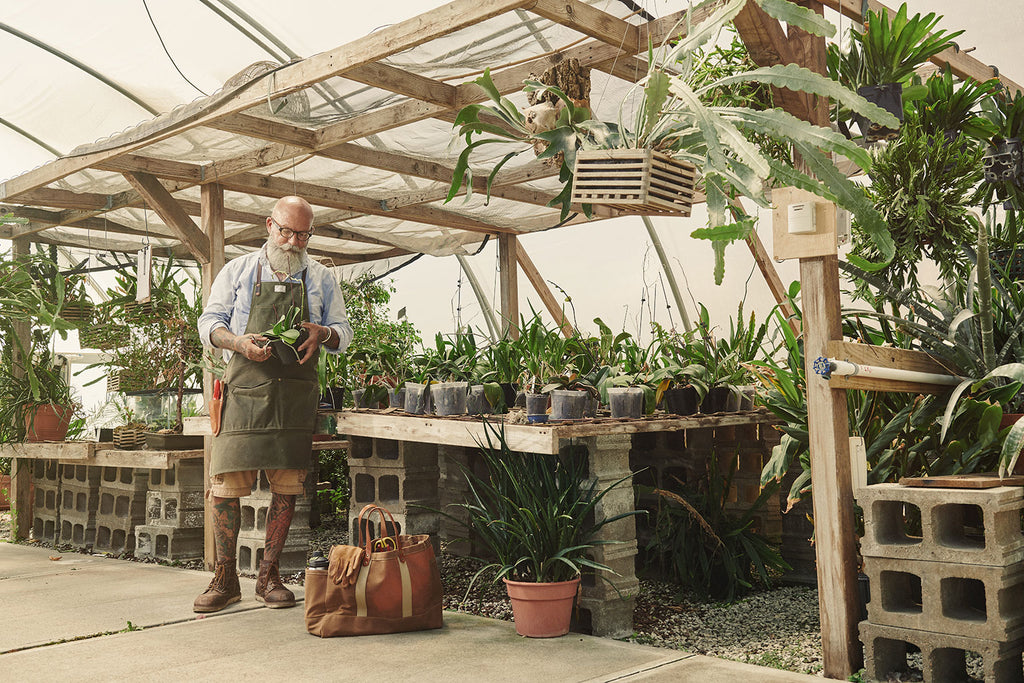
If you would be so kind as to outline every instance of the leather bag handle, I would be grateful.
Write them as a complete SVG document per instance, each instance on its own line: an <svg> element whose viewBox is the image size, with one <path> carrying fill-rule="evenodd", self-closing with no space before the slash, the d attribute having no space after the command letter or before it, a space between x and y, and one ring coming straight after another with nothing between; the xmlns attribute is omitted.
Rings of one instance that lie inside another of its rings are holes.
<svg viewBox="0 0 1024 683"><path fill-rule="evenodd" d="M379 534L381 538L388 537L392 538L400 561L405 562L404 553L397 525L391 513L385 508L371 504L367 504L363 507L358 516L359 540L359 546L364 548L363 564L365 565L369 563L372 552L373 539L371 539L368 530L364 531L363 521L365 516L367 525L371 523L375 511L380 518Z"/></svg>

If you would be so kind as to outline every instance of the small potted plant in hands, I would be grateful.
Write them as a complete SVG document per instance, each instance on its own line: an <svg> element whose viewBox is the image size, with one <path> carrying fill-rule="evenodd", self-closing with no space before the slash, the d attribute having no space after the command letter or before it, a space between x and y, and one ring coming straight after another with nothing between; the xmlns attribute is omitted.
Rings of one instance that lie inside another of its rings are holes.
<svg viewBox="0 0 1024 683"><path fill-rule="evenodd" d="M261 334L271 346L274 355L280 360L282 364L289 365L299 361L298 347L308 339L309 333L307 329L301 326L301 310L293 305L270 329Z"/></svg>
<svg viewBox="0 0 1024 683"><path fill-rule="evenodd" d="M470 489L469 502L451 504L459 511L454 514L441 513L467 530L467 540L477 548L486 549L491 558L473 578L469 589L482 574L493 570L496 580L504 580L511 599L517 633L530 637L554 637L567 634L582 570L613 571L586 555L595 546L620 542L596 539L597 533L606 525L639 513L635 509L601 520L595 510L607 494L630 479L631 474L600 488L597 479L588 477L586 461L579 448L567 448L557 455L516 452L509 449L502 430L485 422L486 444L480 443L481 453L489 474L484 477L462 468Z"/></svg>

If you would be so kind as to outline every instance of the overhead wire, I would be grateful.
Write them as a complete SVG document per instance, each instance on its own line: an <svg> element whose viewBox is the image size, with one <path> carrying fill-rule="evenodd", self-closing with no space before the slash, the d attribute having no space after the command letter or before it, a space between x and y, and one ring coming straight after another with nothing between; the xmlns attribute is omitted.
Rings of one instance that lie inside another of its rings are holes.
<svg viewBox="0 0 1024 683"><path fill-rule="evenodd" d="M208 94L193 83L180 69L167 47L151 13L148 6L147 0L142 0L142 3L151 24L166 55L175 69L183 79L203 96L208 97Z"/></svg>

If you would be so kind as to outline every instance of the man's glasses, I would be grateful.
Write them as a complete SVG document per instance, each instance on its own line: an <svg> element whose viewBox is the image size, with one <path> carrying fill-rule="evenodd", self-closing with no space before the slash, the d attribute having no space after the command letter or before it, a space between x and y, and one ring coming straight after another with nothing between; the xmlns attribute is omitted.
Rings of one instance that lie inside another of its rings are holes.
<svg viewBox="0 0 1024 683"><path fill-rule="evenodd" d="M301 242L307 242L313 234L313 230L311 229L307 231L295 231L289 228L284 227L277 223L276 220L271 217L271 222L279 231L283 238L288 239L294 236Z"/></svg>

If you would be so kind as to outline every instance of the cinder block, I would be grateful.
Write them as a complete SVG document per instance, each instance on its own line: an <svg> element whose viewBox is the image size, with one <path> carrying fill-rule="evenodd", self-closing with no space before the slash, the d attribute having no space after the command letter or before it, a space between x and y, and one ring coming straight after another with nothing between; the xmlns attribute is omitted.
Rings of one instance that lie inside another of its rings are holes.
<svg viewBox="0 0 1024 683"><path fill-rule="evenodd" d="M202 527L204 523L204 491L200 488L191 490L177 491L148 491L146 502L146 524L160 526L169 526L183 528L191 528Z"/></svg>
<svg viewBox="0 0 1024 683"><path fill-rule="evenodd" d="M140 557L151 557L169 561L204 557L204 532L202 528L178 528L167 526L140 525L135 528L135 556Z"/></svg>
<svg viewBox="0 0 1024 683"><path fill-rule="evenodd" d="M57 539L57 518L56 513L44 510L37 510L33 516L33 525L31 535L32 539L52 544L56 543Z"/></svg>
<svg viewBox="0 0 1024 683"><path fill-rule="evenodd" d="M127 518L117 518L106 517L97 519L94 546L95 551L117 554L134 551L136 540L135 531L137 527L135 520Z"/></svg>
<svg viewBox="0 0 1024 683"><path fill-rule="evenodd" d="M865 533L861 543L862 556L895 558L997 566L1003 566L1024 560L1024 535L1021 530L1021 513L1024 508L1024 489L1017 487L999 487L988 489L932 489L900 486L896 484L878 484L859 489L856 497L864 510ZM921 536L908 532L907 519L915 517L919 512L921 523Z"/></svg>
<svg viewBox="0 0 1024 683"><path fill-rule="evenodd" d="M149 473L149 491L175 491L197 487L202 489L204 485L203 472L203 462L201 458L177 461L169 470L151 469Z"/></svg>
<svg viewBox="0 0 1024 683"><path fill-rule="evenodd" d="M49 512L51 516L55 515L57 509L58 499L58 492L56 486L50 485L44 482L40 482L34 486L34 507L41 511L45 510Z"/></svg>
<svg viewBox="0 0 1024 683"><path fill-rule="evenodd" d="M305 569L309 543L311 534L308 528L297 528L293 525L290 529L286 542L279 559L279 569L282 574L299 571ZM264 555L265 543L265 538L262 533L254 532L240 532L238 537L237 558L237 568L239 572L257 574Z"/></svg>
<svg viewBox="0 0 1024 683"><path fill-rule="evenodd" d="M78 549L87 549L93 547L95 540L95 515L83 515L73 512L62 512L60 519L60 533L55 542L69 544Z"/></svg>
<svg viewBox="0 0 1024 683"><path fill-rule="evenodd" d="M99 501L97 509L97 518L126 519L133 520L141 524L145 518L145 508L146 504L145 491L136 491L109 489L101 486L99 490Z"/></svg>
<svg viewBox="0 0 1024 683"><path fill-rule="evenodd" d="M55 486L60 476L61 468L55 460L36 459L32 461L32 482L37 485L43 483Z"/></svg>
<svg viewBox="0 0 1024 683"><path fill-rule="evenodd" d="M864 645L865 679L873 681L889 681L891 673L899 673L907 670L907 647L909 643L920 649L924 682L928 683L968 681L965 652L975 652L983 658L984 681L991 683L1018 683L1024 679L1022 672L1022 640L1003 642L961 636L947 635L906 628L880 625L863 621L859 626L861 640Z"/></svg>
<svg viewBox="0 0 1024 683"><path fill-rule="evenodd" d="M60 466L60 477L64 485L85 486L94 486L98 485L101 477L101 468L96 466L64 464Z"/></svg>
<svg viewBox="0 0 1024 683"><path fill-rule="evenodd" d="M1007 642L1024 637L1024 565L1016 564L1003 567L871 557L865 557L864 569L870 580L872 599L868 605L868 620L873 624L883 625Z"/></svg>
<svg viewBox="0 0 1024 683"><path fill-rule="evenodd" d="M101 472L100 486L108 489L137 492L148 490L150 469L140 468L118 467L105 466L100 468Z"/></svg>

